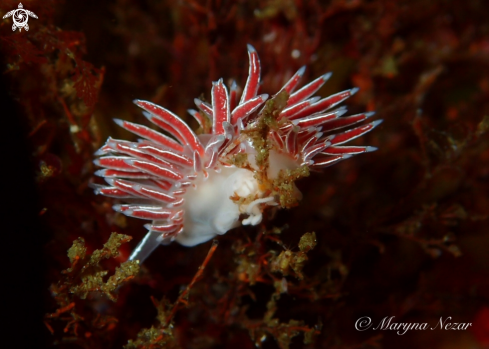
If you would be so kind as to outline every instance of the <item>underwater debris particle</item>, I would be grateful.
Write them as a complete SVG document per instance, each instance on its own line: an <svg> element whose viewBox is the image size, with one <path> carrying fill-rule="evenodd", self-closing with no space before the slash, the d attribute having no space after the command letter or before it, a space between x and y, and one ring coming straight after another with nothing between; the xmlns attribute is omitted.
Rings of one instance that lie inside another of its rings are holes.
<svg viewBox="0 0 489 349"><path fill-rule="evenodd" d="M285 276L292 274L300 280L304 279L304 274L303 276L302 270L304 266L308 259L307 253L315 247L316 243L316 238L315 231L311 233L307 233L302 236L299 243L300 252L295 252L288 250L283 251L276 257L272 258L271 263L271 271L275 272L279 272Z"/></svg>

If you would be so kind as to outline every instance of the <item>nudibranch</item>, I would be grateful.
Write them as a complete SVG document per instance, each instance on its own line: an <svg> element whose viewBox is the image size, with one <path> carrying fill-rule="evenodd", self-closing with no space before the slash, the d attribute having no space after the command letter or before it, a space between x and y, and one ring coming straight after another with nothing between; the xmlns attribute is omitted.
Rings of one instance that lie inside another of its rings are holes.
<svg viewBox="0 0 489 349"><path fill-rule="evenodd" d="M168 134L163 134L143 125L116 119L117 124L140 137L137 143L109 138L106 143L96 154L95 164L105 169L97 170L96 175L103 177L108 185L95 185L96 193L122 200L125 204L114 205L114 210L128 216L152 221L144 226L149 231L133 252L129 259L142 261L160 244L167 244L174 240L185 246L193 246L207 241L240 225L257 225L262 221L263 213L270 206L290 207L301 198L301 194L294 184L294 180L309 174L308 170L321 169L357 154L377 149L369 146L340 146L370 131L379 124L379 120L351 128L374 114L366 113L345 117L346 108L336 106L355 93L357 89L351 89L323 98L313 96L330 77L329 73L296 90L306 67L298 70L272 99L266 94L259 94L261 69L258 53L248 44L249 74L239 101L237 84L233 82L228 91L222 79L214 82L211 91L211 104L195 98L196 110L188 110L200 125L198 136L180 117L162 107L148 101L134 100L135 104L144 110L143 114L152 123Z"/></svg>

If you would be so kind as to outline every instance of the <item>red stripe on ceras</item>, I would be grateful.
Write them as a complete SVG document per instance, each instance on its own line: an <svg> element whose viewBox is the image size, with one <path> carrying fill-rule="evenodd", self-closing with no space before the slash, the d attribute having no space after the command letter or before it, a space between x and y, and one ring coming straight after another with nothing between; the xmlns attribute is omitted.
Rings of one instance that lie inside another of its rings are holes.
<svg viewBox="0 0 489 349"><path fill-rule="evenodd" d="M134 195L115 187L107 187L103 188L97 189L97 192L101 194L109 197L118 198L130 198L134 197Z"/></svg>
<svg viewBox="0 0 489 349"><path fill-rule="evenodd" d="M249 73L247 81L245 86L243 92L240 102L241 104L252 98L256 96L259 87L261 70L260 61L257 53L253 46L249 45L248 44L249 66Z"/></svg>
<svg viewBox="0 0 489 349"><path fill-rule="evenodd" d="M262 94L251 99L241 104L233 110L231 120L231 125L236 125L239 119L245 118L255 111L261 104L267 100L269 94Z"/></svg>
<svg viewBox="0 0 489 349"><path fill-rule="evenodd" d="M177 142L166 136L145 126L125 121L117 119L114 119L114 121L127 130L144 138L151 140L155 142L169 147L179 152L183 152L184 148L179 144Z"/></svg>
<svg viewBox="0 0 489 349"><path fill-rule="evenodd" d="M120 170L131 172L138 172L138 170L136 169L131 165L126 162L126 160L132 159L129 157L111 156L107 156L105 157L101 157L95 160L94 161L95 164L99 166L109 168L109 169Z"/></svg>
<svg viewBox="0 0 489 349"><path fill-rule="evenodd" d="M301 138L299 134L298 137L298 144L300 145L300 149L299 151L300 153L304 153L306 149L316 143L316 142L320 137L320 133L308 138Z"/></svg>
<svg viewBox="0 0 489 349"><path fill-rule="evenodd" d="M185 144L189 145L191 149L196 150L202 157L204 153L204 149L200 141L195 134L186 123L182 121L179 117L167 110L153 103L146 101L135 100L135 102L138 106L159 118L174 127L177 132L186 140Z"/></svg>
<svg viewBox="0 0 489 349"><path fill-rule="evenodd" d="M298 103L294 105L291 105L286 108L280 113L279 118L280 119L285 118L290 119L288 118L293 119L293 116L297 113L298 113L305 108L311 105L313 101L309 100L307 100Z"/></svg>
<svg viewBox="0 0 489 349"><path fill-rule="evenodd" d="M318 131L317 128L313 127L310 127L302 129L298 132L298 136L297 138L300 143L304 142L305 140L310 138L312 135L317 134Z"/></svg>
<svg viewBox="0 0 489 349"><path fill-rule="evenodd" d="M134 209L131 214L125 214L127 215L136 218L152 220L166 219L170 216L172 211L168 210L165 212L161 212L142 209Z"/></svg>
<svg viewBox="0 0 489 349"><path fill-rule="evenodd" d="M282 138L276 131L272 130L269 133L270 136L272 137L279 149L283 149L285 145L284 146L284 142Z"/></svg>
<svg viewBox="0 0 489 349"><path fill-rule="evenodd" d="M165 233L169 233L174 232L178 228L181 226L178 224L168 224L166 225L145 225L145 227L149 230L157 232Z"/></svg>
<svg viewBox="0 0 489 349"><path fill-rule="evenodd" d="M144 199L144 196L135 190L134 187L139 184L135 182L119 179L106 179L107 182L115 187L136 197L143 197Z"/></svg>
<svg viewBox="0 0 489 349"><path fill-rule="evenodd" d="M369 114L365 113L361 114L346 117L338 118L325 122L322 126L322 130L326 132L327 131L329 131L344 127L349 126L364 120L368 118Z"/></svg>
<svg viewBox="0 0 489 349"><path fill-rule="evenodd" d="M377 120L375 121L365 125L360 126L351 130L338 134L334 135L334 138L332 138L331 143L332 145L336 145L344 143L356 138L368 132L382 122L382 120Z"/></svg>
<svg viewBox="0 0 489 349"><path fill-rule="evenodd" d="M294 116L294 119L302 118L303 117L324 111L335 106L348 98L352 95L352 90L347 90L330 96L323 99L317 102L302 110Z"/></svg>
<svg viewBox="0 0 489 349"><path fill-rule="evenodd" d="M108 178L120 178L141 179L148 179L153 177L153 176L143 172L129 172L117 170L109 169L102 169L104 170L99 170L95 172L95 175Z"/></svg>
<svg viewBox="0 0 489 349"><path fill-rule="evenodd" d="M142 185L137 185L139 186L135 186L135 190L139 192L141 194L147 197L168 203L176 202L176 198L165 193L161 191L156 188L151 187Z"/></svg>
<svg viewBox="0 0 489 349"><path fill-rule="evenodd" d="M322 151L322 153L330 155L353 154L363 153L366 152L369 147L365 146L346 146L344 147L329 147Z"/></svg>
<svg viewBox="0 0 489 349"><path fill-rule="evenodd" d="M172 125L153 114L147 112L143 112L144 116L151 122L163 130L169 133L174 137L182 144L187 144L187 142L185 138Z"/></svg>
<svg viewBox="0 0 489 349"><path fill-rule="evenodd" d="M140 160L132 159L130 160L125 160L128 164L147 173L149 173L159 177L167 178L173 180L179 180L183 178L182 174L151 162Z"/></svg>
<svg viewBox="0 0 489 349"><path fill-rule="evenodd" d="M235 81L233 81L230 88L229 95L229 100L230 110L232 111L236 108L237 104L237 93L238 87Z"/></svg>
<svg viewBox="0 0 489 349"><path fill-rule="evenodd" d="M144 152L136 147L140 144L138 143L121 141L117 140L112 140L111 144L113 150L122 153L133 156L134 158L139 159L147 160L164 166L175 171L179 171L180 169L174 165L169 162L144 153Z"/></svg>
<svg viewBox="0 0 489 349"><path fill-rule="evenodd" d="M204 102L197 98L195 98L194 101L197 107L211 119L213 119L213 114L212 107L205 102Z"/></svg>
<svg viewBox="0 0 489 349"><path fill-rule="evenodd" d="M205 124L205 122L203 116L197 111L192 109L189 109L188 111L190 115L192 115L197 122L198 122L200 127L204 128Z"/></svg>
<svg viewBox="0 0 489 349"><path fill-rule="evenodd" d="M282 88L279 92L283 90L287 91L289 94L296 88L299 83L305 71L306 66L304 66L300 68L292 77Z"/></svg>
<svg viewBox="0 0 489 349"><path fill-rule="evenodd" d="M152 179L151 178L150 182L154 183L156 186L160 188L165 190L169 190L173 185L173 184L167 181L159 179L158 180Z"/></svg>
<svg viewBox="0 0 489 349"><path fill-rule="evenodd" d="M317 168L326 167L331 165L343 159L343 156L335 156L333 157L326 157L319 158L314 160L314 164L312 166Z"/></svg>
<svg viewBox="0 0 489 349"><path fill-rule="evenodd" d="M184 155L176 153L166 149L162 149L158 147L151 144L141 143L137 145L138 150L139 149L150 155L166 159L169 161L179 165L188 166L192 167L193 163L191 159Z"/></svg>
<svg viewBox="0 0 489 349"><path fill-rule="evenodd" d="M309 97L319 90L319 89L327 80L332 75L328 72L310 83L291 95L288 100L287 107L293 105Z"/></svg>
<svg viewBox="0 0 489 349"><path fill-rule="evenodd" d="M293 123L294 124L302 128L304 128L314 126L318 126L330 120L337 118L337 113L335 112L330 112L332 113L323 114L319 114L304 118L294 120Z"/></svg>
<svg viewBox="0 0 489 349"><path fill-rule="evenodd" d="M326 148L330 145L329 141L323 141L323 142L315 144L303 150L303 154L302 155L305 161L311 160L316 154L317 154Z"/></svg>
<svg viewBox="0 0 489 349"><path fill-rule="evenodd" d="M175 198L159 190L158 188L144 185L139 183L118 179L113 180L107 180L110 184L122 190L132 194L138 197L155 199L162 202L171 203L176 201Z"/></svg>
<svg viewBox="0 0 489 349"><path fill-rule="evenodd" d="M296 155L297 153L297 132L292 128L289 132L286 137L285 143L287 152L292 155Z"/></svg>
<svg viewBox="0 0 489 349"><path fill-rule="evenodd" d="M114 206L115 210L128 216L143 219L149 219L154 220L163 219L167 219L176 214L176 211L162 208L157 206L153 207L154 206L147 206L124 204L126 205L118 205Z"/></svg>
<svg viewBox="0 0 489 349"><path fill-rule="evenodd" d="M213 114L213 134L223 134L224 132L223 122L230 122L230 110L228 93L222 79L220 79L216 82L213 82L213 85L211 93L212 100Z"/></svg>

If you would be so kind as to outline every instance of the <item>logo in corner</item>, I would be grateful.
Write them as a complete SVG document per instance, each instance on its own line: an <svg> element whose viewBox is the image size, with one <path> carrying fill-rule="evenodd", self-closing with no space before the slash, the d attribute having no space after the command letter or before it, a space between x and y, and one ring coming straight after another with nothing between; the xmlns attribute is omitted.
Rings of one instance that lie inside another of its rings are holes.
<svg viewBox="0 0 489 349"><path fill-rule="evenodd" d="M30 16L34 18L38 19L37 15L35 14L31 11L24 9L23 10L23 6L20 2L17 9L9 12L3 16L3 19L7 18L11 16L13 17L13 21L14 23L12 27L13 32L14 31L18 28L20 33L23 27L27 31L29 30L28 21L28 17Z"/></svg>

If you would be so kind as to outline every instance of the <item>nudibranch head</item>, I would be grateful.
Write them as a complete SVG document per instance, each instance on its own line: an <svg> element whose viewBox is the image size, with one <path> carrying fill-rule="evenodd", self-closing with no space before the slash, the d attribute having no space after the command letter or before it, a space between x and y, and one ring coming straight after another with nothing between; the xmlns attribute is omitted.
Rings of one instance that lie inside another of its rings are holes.
<svg viewBox="0 0 489 349"><path fill-rule="evenodd" d="M238 88L234 82L228 91L222 79L213 83L210 104L195 98L197 110L188 110L200 125L202 132L198 135L176 115L162 107L147 101L136 100L135 104L143 109L145 117L169 135L158 132L146 126L116 119L117 124L140 137L140 141L132 142L109 138L106 143L95 155L101 155L94 163L105 168L96 172L98 176L104 177L109 186L96 185L96 193L116 198L128 202L114 206L114 210L128 216L152 221L146 226L148 233L129 258L143 260L161 243L165 244L175 240L184 246L193 246L207 241L240 225L257 225L262 221L263 213L269 206L292 207L302 196L294 184L295 179L308 175L309 169L321 169L357 154L376 150L368 146L343 146L341 145L371 130L382 121L375 121L351 128L374 114L366 113L345 117L346 108L336 106L355 93L356 89L347 90L322 99L313 96L331 75L326 74L295 91L305 70L304 66L271 98L266 94L258 95L261 68L258 53L248 44L249 74L239 102L237 96ZM340 133L335 133L342 128L347 129Z"/></svg>

